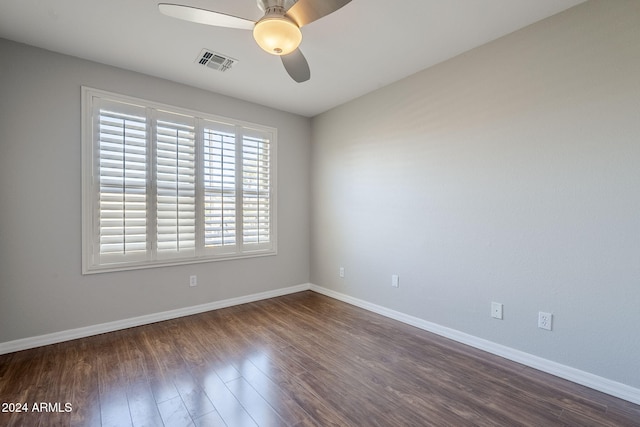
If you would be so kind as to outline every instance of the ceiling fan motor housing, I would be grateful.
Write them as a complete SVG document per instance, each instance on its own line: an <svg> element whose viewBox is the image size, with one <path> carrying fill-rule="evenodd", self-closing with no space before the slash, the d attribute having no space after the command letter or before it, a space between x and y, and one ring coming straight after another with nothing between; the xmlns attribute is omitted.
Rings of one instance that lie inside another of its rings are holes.
<svg viewBox="0 0 640 427"><path fill-rule="evenodd" d="M280 7L286 11L295 4L299 0L257 0L257 5L262 11L266 13L269 8L276 7Z"/></svg>

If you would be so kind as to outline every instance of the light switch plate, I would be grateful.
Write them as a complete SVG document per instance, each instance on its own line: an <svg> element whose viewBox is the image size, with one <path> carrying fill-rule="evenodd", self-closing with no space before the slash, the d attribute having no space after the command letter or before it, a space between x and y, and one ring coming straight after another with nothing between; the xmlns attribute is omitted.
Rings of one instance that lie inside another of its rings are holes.
<svg viewBox="0 0 640 427"><path fill-rule="evenodd" d="M397 288L399 287L399 276L395 274L393 276L392 274L392 279L391 286Z"/></svg>

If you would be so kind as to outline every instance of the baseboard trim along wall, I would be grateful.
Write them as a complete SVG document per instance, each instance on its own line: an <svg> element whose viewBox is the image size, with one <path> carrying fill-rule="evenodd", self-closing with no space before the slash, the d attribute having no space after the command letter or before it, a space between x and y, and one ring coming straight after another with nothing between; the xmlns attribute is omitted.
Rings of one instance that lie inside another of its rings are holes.
<svg viewBox="0 0 640 427"><path fill-rule="evenodd" d="M310 290L381 315L502 357L510 360L636 404L640 404L640 389L636 388L561 364L483 339L412 316L316 285L308 283L295 286L188 307L80 328L6 342L0 344L0 354L4 354L114 331L238 305L290 294L303 291Z"/></svg>
<svg viewBox="0 0 640 427"><path fill-rule="evenodd" d="M0 354L4 354L71 340L129 328L200 313L262 300L303 291L310 289L310 284L302 284L295 286L212 302L178 309L110 322L38 336L0 343Z"/></svg>
<svg viewBox="0 0 640 427"><path fill-rule="evenodd" d="M334 291L311 283L310 290L401 322L453 340L541 371L636 404L640 404L640 389L636 388L589 373L505 346L421 319Z"/></svg>

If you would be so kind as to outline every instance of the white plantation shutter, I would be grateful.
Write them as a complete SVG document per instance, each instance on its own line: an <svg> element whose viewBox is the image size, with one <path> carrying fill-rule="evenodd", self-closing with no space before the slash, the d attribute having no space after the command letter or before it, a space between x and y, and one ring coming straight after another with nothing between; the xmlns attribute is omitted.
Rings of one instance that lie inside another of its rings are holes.
<svg viewBox="0 0 640 427"><path fill-rule="evenodd" d="M96 105L97 127L96 145L97 159L96 175L98 191L97 197L98 209L96 221L98 246L98 257L100 262L118 262L143 259L147 257L147 180L148 168L147 163L148 153L145 108L103 102Z"/></svg>
<svg viewBox="0 0 640 427"><path fill-rule="evenodd" d="M193 118L185 117L158 112L155 124L156 134L155 157L155 165L157 254L158 258L189 257L195 256L196 242L196 165L195 126Z"/></svg>
<svg viewBox="0 0 640 427"><path fill-rule="evenodd" d="M235 126L211 122L205 122L203 144L204 150L204 244L206 248L216 248L216 252L227 252L234 251L237 243L237 223L236 164L237 160L236 151L236 131Z"/></svg>
<svg viewBox="0 0 640 427"><path fill-rule="evenodd" d="M276 254L275 213L275 129L231 120L83 87L83 274L263 255Z"/></svg>
<svg viewBox="0 0 640 427"><path fill-rule="evenodd" d="M242 196L243 228L243 242L245 246L250 245L256 249L270 243L271 228L270 195L271 191L270 182L270 141L266 133L253 130L245 129L243 133L242 158L243 183Z"/></svg>

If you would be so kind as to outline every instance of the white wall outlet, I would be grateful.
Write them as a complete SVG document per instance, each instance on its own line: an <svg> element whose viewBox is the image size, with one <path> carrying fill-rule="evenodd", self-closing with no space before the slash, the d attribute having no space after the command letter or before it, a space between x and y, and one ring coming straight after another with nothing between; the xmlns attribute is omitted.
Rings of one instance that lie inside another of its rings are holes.
<svg viewBox="0 0 640 427"><path fill-rule="evenodd" d="M399 287L399 276L395 274L392 276L391 286L397 288Z"/></svg>
<svg viewBox="0 0 640 427"><path fill-rule="evenodd" d="M493 302L491 304L491 317L502 320L503 318L503 303Z"/></svg>
<svg viewBox="0 0 640 427"><path fill-rule="evenodd" d="M539 312L538 317L538 326L539 328L551 331L552 329L552 325L553 315L550 313L543 312Z"/></svg>
<svg viewBox="0 0 640 427"><path fill-rule="evenodd" d="M344 267L340 267L339 270L339 276L340 278L344 278L345 276L345 271Z"/></svg>
<svg viewBox="0 0 640 427"><path fill-rule="evenodd" d="M193 287L197 286L197 275L191 275L189 278L189 286L191 287Z"/></svg>

